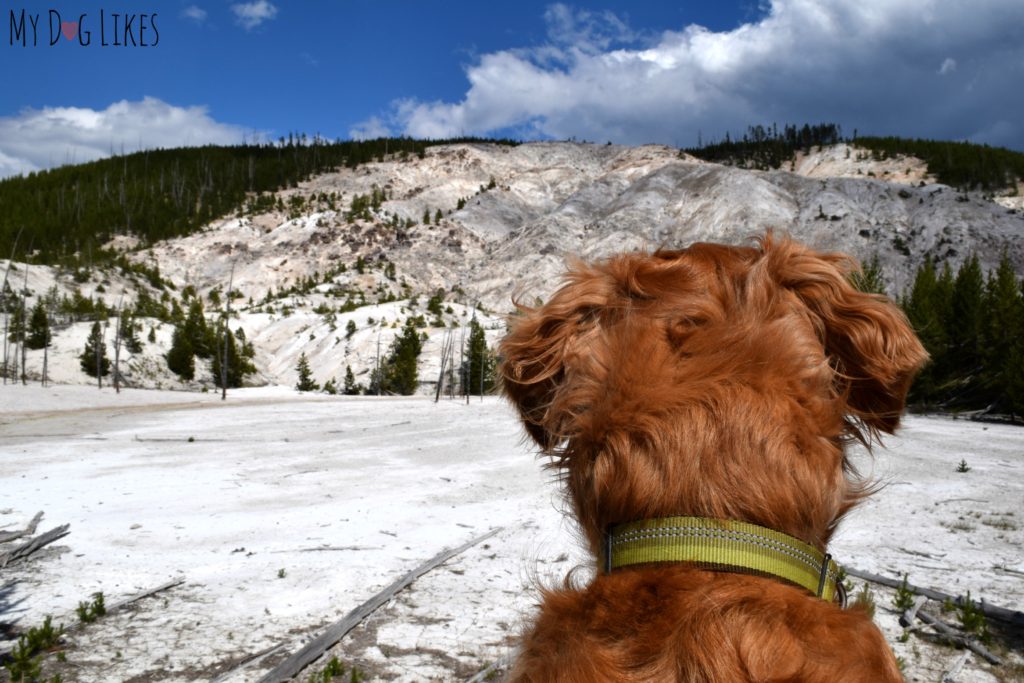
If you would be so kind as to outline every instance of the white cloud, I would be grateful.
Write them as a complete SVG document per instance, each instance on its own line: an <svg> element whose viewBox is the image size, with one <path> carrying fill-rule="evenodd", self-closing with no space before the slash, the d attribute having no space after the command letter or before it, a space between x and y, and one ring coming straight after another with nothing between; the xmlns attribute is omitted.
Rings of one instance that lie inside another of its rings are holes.
<svg viewBox="0 0 1024 683"><path fill-rule="evenodd" d="M231 8L236 17L236 21L248 31L254 29L264 22L273 19L276 15L278 11L277 7L266 0L257 0L253 2L237 3L232 5Z"/></svg>
<svg viewBox="0 0 1024 683"><path fill-rule="evenodd" d="M188 5L182 12L182 16L193 21L200 24L204 23L207 17L207 12L196 5Z"/></svg>
<svg viewBox="0 0 1024 683"><path fill-rule="evenodd" d="M165 148L209 144L240 144L247 138L247 131L237 126L218 122L210 117L204 106L177 107L150 96L140 101L118 101L103 110L74 107L45 107L41 109L25 109L15 116L0 117L0 177L71 163L81 163L123 152L131 153L140 149ZM260 135L249 133L248 140L259 139Z"/></svg>
<svg viewBox="0 0 1024 683"><path fill-rule="evenodd" d="M1024 4L1017 0L979 0L969 5L943 0L772 0L762 19L719 33L694 24L642 39L615 15L574 10L558 3L547 10L547 44L484 54L465 71L470 85L459 102L398 100L385 118L390 127L409 135L434 137L525 130L539 137L574 138L627 143L659 142L684 145L695 144L700 131L706 140L759 123L837 122L851 132L961 138L982 134L998 122L1013 121L1024 104L1024 45L1019 28L1024 25ZM1024 148L1024 123L1014 123L1012 137Z"/></svg>
<svg viewBox="0 0 1024 683"><path fill-rule="evenodd" d="M379 117L373 117L352 127L349 131L349 137L354 140L366 140L390 136L394 133Z"/></svg>
<svg viewBox="0 0 1024 683"><path fill-rule="evenodd" d="M586 53L594 53L607 49L614 43L627 43L633 40L636 36L626 23L612 12L607 10L597 13L586 10L575 10L561 2L548 7L543 18L548 26L548 37L556 45L561 45L580 50Z"/></svg>

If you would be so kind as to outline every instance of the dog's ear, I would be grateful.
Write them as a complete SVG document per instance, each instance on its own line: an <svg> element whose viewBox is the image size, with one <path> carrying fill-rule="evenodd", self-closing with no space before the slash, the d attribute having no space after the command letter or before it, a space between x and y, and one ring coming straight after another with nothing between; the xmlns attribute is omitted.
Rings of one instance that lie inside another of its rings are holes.
<svg viewBox="0 0 1024 683"><path fill-rule="evenodd" d="M607 287L598 274L577 262L567 277L567 282L547 304L536 308L516 304L517 312L509 320L509 332L501 342L499 349L502 390L517 408L528 434L546 452L553 452L568 436L568 424L572 411L560 400L559 391L574 368L587 361L587 340L596 331L598 312L608 299Z"/></svg>
<svg viewBox="0 0 1024 683"><path fill-rule="evenodd" d="M928 356L902 311L885 296L860 292L851 285L848 276L857 266L847 256L836 254L820 254L789 240L774 241L770 235L761 242L770 271L778 284L793 292L812 314L825 350L836 370L838 394L845 397L850 413L870 429L892 433L898 425L912 379Z"/></svg>

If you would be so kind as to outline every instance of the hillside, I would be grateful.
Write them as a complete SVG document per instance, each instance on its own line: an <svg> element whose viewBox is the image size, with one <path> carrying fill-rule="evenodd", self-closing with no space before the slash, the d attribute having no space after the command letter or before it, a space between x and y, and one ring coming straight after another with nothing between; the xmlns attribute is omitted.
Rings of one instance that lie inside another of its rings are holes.
<svg viewBox="0 0 1024 683"><path fill-rule="evenodd" d="M241 328L256 348L257 373L248 382L294 384L297 358L305 352L320 383L351 367L364 381L375 360L378 335L385 350L406 318L424 314L428 340L421 365L421 381L433 382L445 328L461 336L477 305L492 343L500 334L514 294L529 302L551 294L568 257L595 258L626 249L684 246L695 241L741 242L772 227L821 249L845 251L865 261L876 259L892 295L904 292L926 257L957 267L973 252L986 272L995 267L1005 251L1019 276L1024 270L1024 215L984 194L963 192L935 182L923 161L907 156L878 159L863 149L844 144L807 150L777 170L757 171L711 163L663 146L629 147L567 143L492 144L468 143L425 147L420 154L392 155L308 177L285 189L251 196L242 208L192 234L151 244L121 237L105 246L125 251L123 266L72 272L41 265L28 268L30 303L56 285L56 293L102 299L110 306L137 300L140 291L170 307L190 285L206 300L207 312L218 309L230 284L233 293L231 329ZM201 384L179 385L162 359L171 339L168 321L141 320L144 332L153 327L155 342L146 342L129 378L135 385L198 388ZM55 343L68 360L49 372L63 382L88 381L75 359L89 329L81 321L59 329ZM425 315L426 298L441 295L446 309L441 316ZM28 352L29 375L41 370L41 352ZM11 287L21 287L22 267L10 275ZM347 322L354 321L357 332L346 338Z"/></svg>

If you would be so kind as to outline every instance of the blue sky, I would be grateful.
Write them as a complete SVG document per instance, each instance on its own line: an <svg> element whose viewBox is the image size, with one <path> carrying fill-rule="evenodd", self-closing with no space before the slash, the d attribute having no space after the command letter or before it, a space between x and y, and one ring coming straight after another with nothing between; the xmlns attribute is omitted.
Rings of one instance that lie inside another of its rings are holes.
<svg viewBox="0 0 1024 683"><path fill-rule="evenodd" d="M852 132L974 140L1024 149L1024 2L1013 0L788 0L724 2L477 2L418 0L185 0L45 2L0 0L0 57L5 86L0 91L0 176L145 147L276 138L295 130L337 139L384 134L432 137L465 134L681 145L741 131L750 123L833 121ZM129 45L113 45L115 30L123 42L125 14L134 15ZM32 16L39 15L37 34L31 28ZM23 10L25 32L16 36ZM61 36L56 13L70 37Z"/></svg>

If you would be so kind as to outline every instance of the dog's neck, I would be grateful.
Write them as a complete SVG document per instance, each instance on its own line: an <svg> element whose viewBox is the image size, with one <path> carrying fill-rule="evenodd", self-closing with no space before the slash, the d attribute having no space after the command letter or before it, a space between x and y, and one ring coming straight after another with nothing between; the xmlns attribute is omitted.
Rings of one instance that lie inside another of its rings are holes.
<svg viewBox="0 0 1024 683"><path fill-rule="evenodd" d="M616 525L608 530L603 548L605 571L609 573L622 567L669 562L689 563L715 570L745 573L773 577L804 588L826 601L845 603L845 593L839 575L839 567L829 555L798 539L774 530L743 522L695 517L666 517Z"/></svg>

